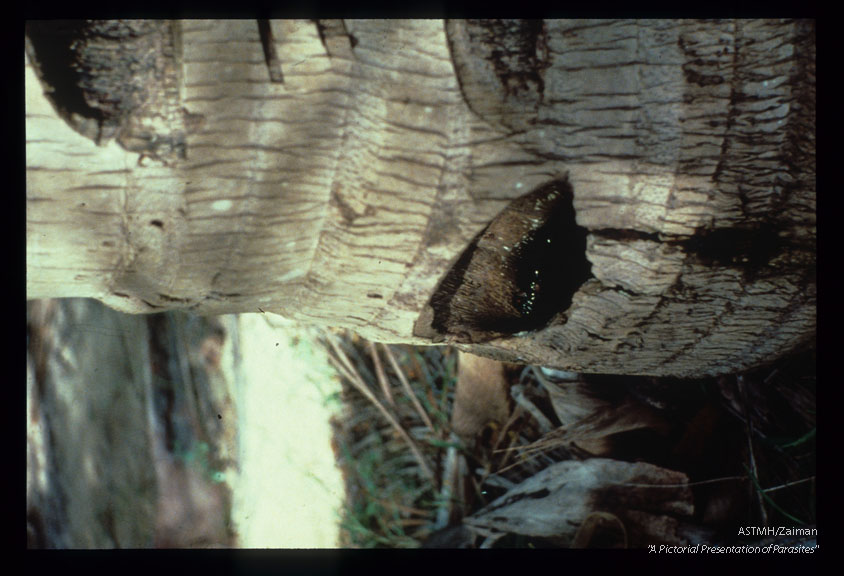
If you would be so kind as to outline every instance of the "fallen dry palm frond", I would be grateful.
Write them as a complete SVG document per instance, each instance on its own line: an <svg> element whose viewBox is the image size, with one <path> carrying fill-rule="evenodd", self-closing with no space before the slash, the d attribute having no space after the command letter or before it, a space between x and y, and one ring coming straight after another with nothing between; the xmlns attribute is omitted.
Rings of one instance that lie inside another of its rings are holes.
<svg viewBox="0 0 844 576"><path fill-rule="evenodd" d="M382 391L389 405L394 409L396 408L395 402L393 398L391 388L382 364L375 344L371 341L367 341L367 349L373 361L376 377Z"/></svg>
<svg viewBox="0 0 844 576"><path fill-rule="evenodd" d="M571 548L592 548L596 547L607 548L628 548L629 544L627 531L625 525L618 516L605 512L591 512L584 520L575 533Z"/></svg>
<svg viewBox="0 0 844 576"><path fill-rule="evenodd" d="M430 467L416 444L407 432L388 409L378 400L360 376L351 362L336 341L336 337L328 332L327 338L335 355L330 355L329 359L342 375L365 397L370 401L387 420L406 443L416 459L423 473L436 485L436 479Z"/></svg>
<svg viewBox="0 0 844 576"><path fill-rule="evenodd" d="M574 543L578 530L591 515L598 511L618 518L625 526L633 524L640 528L631 538L631 545L642 547L648 542L683 541L682 529L684 524L691 521L694 509L691 489L684 474L641 462L635 463L599 458L584 461L568 460L554 464L532 476L465 520L465 524L490 535L497 533L515 533L533 537L553 538L558 545L568 547Z"/></svg>
<svg viewBox="0 0 844 576"><path fill-rule="evenodd" d="M382 343L382 348L399 380L405 393L412 403L417 413L431 432L434 432L434 425L413 391L404 372L400 366L391 350L390 346Z"/></svg>
<svg viewBox="0 0 844 576"><path fill-rule="evenodd" d="M333 420L335 451L346 482L346 502L342 516L342 545L358 547L418 547L432 532L465 514L460 505L467 469L456 438L448 428L448 416L453 399L454 379L454 351L446 348L417 348L408 346L379 344L372 346L354 334L338 333L333 340L325 337L325 346L341 377L343 412ZM423 471L420 458L433 473L435 480ZM381 370L376 367L372 348L382 361ZM392 391L393 405L387 402L385 388ZM409 438L416 450L410 449Z"/></svg>

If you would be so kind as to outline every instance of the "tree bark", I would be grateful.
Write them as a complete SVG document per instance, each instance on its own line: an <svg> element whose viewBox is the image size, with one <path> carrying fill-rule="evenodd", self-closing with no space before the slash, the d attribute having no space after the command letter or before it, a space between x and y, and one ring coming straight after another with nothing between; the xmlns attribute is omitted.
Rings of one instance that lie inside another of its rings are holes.
<svg viewBox="0 0 844 576"><path fill-rule="evenodd" d="M129 313L179 308L205 314L269 311L304 321L351 328L372 339L420 344L451 342L474 353L586 372L695 376L720 374L754 366L813 341L816 322L815 250L815 27L813 21L420 21L206 21L75 24L64 28L31 22L26 30L27 298L87 296Z"/></svg>

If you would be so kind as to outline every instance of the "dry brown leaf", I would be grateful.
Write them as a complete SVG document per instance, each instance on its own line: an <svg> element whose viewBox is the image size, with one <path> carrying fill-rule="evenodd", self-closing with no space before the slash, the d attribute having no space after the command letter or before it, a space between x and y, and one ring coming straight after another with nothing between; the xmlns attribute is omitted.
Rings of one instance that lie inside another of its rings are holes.
<svg viewBox="0 0 844 576"><path fill-rule="evenodd" d="M509 386L504 364L497 361L459 352L458 376L451 422L453 431L465 441L471 444L479 436L486 426L494 423L499 430L507 421L509 414Z"/></svg>

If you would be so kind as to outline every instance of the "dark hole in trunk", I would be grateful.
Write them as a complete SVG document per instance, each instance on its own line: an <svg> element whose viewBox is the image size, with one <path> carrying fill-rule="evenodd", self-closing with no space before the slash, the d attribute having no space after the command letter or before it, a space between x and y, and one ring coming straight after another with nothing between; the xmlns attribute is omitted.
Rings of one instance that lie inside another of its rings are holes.
<svg viewBox="0 0 844 576"><path fill-rule="evenodd" d="M430 328L437 334L454 338L458 342L478 342L519 332L537 330L547 325L555 316L568 308L576 291L591 275L591 266L586 257L586 230L576 224L572 188L566 177L551 182L511 202L471 243L442 280L430 302L433 314Z"/></svg>

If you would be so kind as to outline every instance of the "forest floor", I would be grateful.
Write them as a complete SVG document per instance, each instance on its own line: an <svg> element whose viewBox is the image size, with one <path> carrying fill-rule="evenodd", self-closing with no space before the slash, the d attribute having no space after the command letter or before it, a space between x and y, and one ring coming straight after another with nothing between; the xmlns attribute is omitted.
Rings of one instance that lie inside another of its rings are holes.
<svg viewBox="0 0 844 576"><path fill-rule="evenodd" d="M176 312L144 316L122 315L94 301L73 299L27 303L27 546L63 548L164 547L327 548L338 547L644 547L651 544L732 546L770 543L802 550L816 546L816 351L808 349L748 372L697 380L575 374L533 366L506 365L463 354L452 348L373 344L351 333L304 327L267 313L205 318ZM788 528L784 537L770 539L767 528Z"/></svg>

